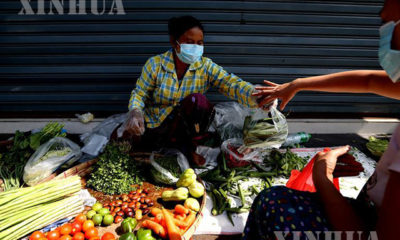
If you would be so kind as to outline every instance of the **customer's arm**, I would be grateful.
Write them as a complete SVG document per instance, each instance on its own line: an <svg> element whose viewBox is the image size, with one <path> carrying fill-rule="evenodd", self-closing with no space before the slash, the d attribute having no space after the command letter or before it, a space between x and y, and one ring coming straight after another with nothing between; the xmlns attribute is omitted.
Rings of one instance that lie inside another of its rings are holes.
<svg viewBox="0 0 400 240"><path fill-rule="evenodd" d="M282 100L281 109L283 109L290 100L300 91L316 91L350 93L372 93L400 100L400 83L393 83L384 70L355 70L353 71L349 71L318 76L297 79L289 83L279 85L268 81L264 81L270 86L255 88L260 91L255 95L260 95L265 97L260 104L261 105L271 102L277 98Z"/></svg>
<svg viewBox="0 0 400 240"><path fill-rule="evenodd" d="M379 239L398 239L400 235L400 228L399 230L400 222L400 173L398 172L390 171L390 176L386 188L382 204L379 210L377 231Z"/></svg>
<svg viewBox="0 0 400 240"><path fill-rule="evenodd" d="M351 206L335 187L333 183L333 172L335 168L338 157L344 154L349 150L348 146L335 149L325 153L319 153L313 168L313 181L321 200L329 222L335 231L362 231L364 228L361 220L357 215Z"/></svg>

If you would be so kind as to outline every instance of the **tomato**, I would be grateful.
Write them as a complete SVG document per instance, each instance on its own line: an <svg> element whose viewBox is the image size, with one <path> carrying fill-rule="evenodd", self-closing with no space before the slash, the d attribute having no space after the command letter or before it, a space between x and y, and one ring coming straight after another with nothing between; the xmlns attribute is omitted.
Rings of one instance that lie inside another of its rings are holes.
<svg viewBox="0 0 400 240"><path fill-rule="evenodd" d="M69 235L62 235L60 239L58 240L73 240L73 238Z"/></svg>
<svg viewBox="0 0 400 240"><path fill-rule="evenodd" d="M42 238L37 239L39 240L48 240L48 238L44 237Z"/></svg>
<svg viewBox="0 0 400 240"><path fill-rule="evenodd" d="M88 228L85 232L85 238L89 239L93 237L98 237L98 231L95 227L92 227Z"/></svg>
<svg viewBox="0 0 400 240"><path fill-rule="evenodd" d="M83 232L85 232L90 228L94 227L94 222L91 220L87 220L83 223L82 228Z"/></svg>
<svg viewBox="0 0 400 240"><path fill-rule="evenodd" d="M100 237L96 236L98 237L92 237L88 240L100 240Z"/></svg>
<svg viewBox="0 0 400 240"><path fill-rule="evenodd" d="M87 219L86 215L81 213L82 214L77 215L75 218L75 222L80 222L78 223L83 224Z"/></svg>
<svg viewBox="0 0 400 240"><path fill-rule="evenodd" d="M76 222L74 222L70 225L72 226L71 235L73 235L78 232L81 232L82 228L82 227L81 223L74 221Z"/></svg>
<svg viewBox="0 0 400 240"><path fill-rule="evenodd" d="M101 238L101 240L114 240L116 239L114 235L110 232L106 232Z"/></svg>
<svg viewBox="0 0 400 240"><path fill-rule="evenodd" d="M60 233L56 230L55 230L48 232L47 235L48 240L58 240L60 237Z"/></svg>
<svg viewBox="0 0 400 240"><path fill-rule="evenodd" d="M41 238L45 238L45 235L40 231L36 231L34 232L33 232L29 239L30 240L39 240Z"/></svg>
<svg viewBox="0 0 400 240"><path fill-rule="evenodd" d="M63 225L60 228L60 234L63 235L69 235L71 233L72 229L72 225L68 223Z"/></svg>
<svg viewBox="0 0 400 240"><path fill-rule="evenodd" d="M73 235L73 240L84 240L85 238L84 234L82 232L78 232Z"/></svg>

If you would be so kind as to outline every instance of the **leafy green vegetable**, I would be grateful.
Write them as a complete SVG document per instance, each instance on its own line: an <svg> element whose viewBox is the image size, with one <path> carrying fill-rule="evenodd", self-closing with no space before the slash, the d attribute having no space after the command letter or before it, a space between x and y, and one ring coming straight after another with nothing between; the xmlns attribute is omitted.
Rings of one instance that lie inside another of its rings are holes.
<svg viewBox="0 0 400 240"><path fill-rule="evenodd" d="M390 141L382 139L378 139L372 136L369 139L369 141L366 145L367 148L374 156L381 157L388 147Z"/></svg>
<svg viewBox="0 0 400 240"><path fill-rule="evenodd" d="M264 160L264 164L272 169L271 171L275 173L275 176L280 176L289 177L293 169L300 170L307 164L307 158L302 158L295 154L288 148L285 153L281 153L281 152L275 149L271 151L271 152Z"/></svg>
<svg viewBox="0 0 400 240"><path fill-rule="evenodd" d="M72 151L71 148L67 147L66 148L55 150L51 150L49 151L39 159L38 163L39 163L46 160L50 158L59 157L60 157L64 156L68 154Z"/></svg>
<svg viewBox="0 0 400 240"><path fill-rule="evenodd" d="M51 122L44 126L40 132L28 135L16 130L13 140L13 144L7 147L5 152L2 154L0 154L0 158L1 178L3 178L3 188L5 192L12 189L21 187L22 183L23 169L28 160L38 147L54 137L65 137L67 133L62 133L62 129L65 125L55 122Z"/></svg>
<svg viewBox="0 0 400 240"><path fill-rule="evenodd" d="M198 176L209 183L210 187L207 192L213 202L213 207L211 213L214 215L221 215L225 210L228 214L235 213L247 212L250 208L250 204L246 199L247 196L254 196L259 194L263 189L271 186L270 181L272 177L282 176L286 177L290 175L292 169L296 169L301 170L307 162L307 158L299 157L288 149L285 153L282 153L277 150L272 150L269 156L264 161L265 167L254 163L252 165L230 169L226 167L226 162L224 157L222 154L222 162L214 169L204 172ZM241 206L237 207L232 207L230 203L232 199L231 196L241 200Z"/></svg>
<svg viewBox="0 0 400 240"><path fill-rule="evenodd" d="M253 196L258 194L263 188L268 187L269 177L274 174L260 169L256 170L252 170L252 165L248 166L231 169L226 168L225 158L222 156L222 164L220 164L214 169L205 172L199 175L200 178L210 183L210 187L208 190L208 195L212 198L213 206L211 213L214 215L219 215L226 211L229 218L229 214L249 211L249 204L245 200L245 196ZM233 208L231 206L232 198L231 196L241 199L242 206Z"/></svg>
<svg viewBox="0 0 400 240"><path fill-rule="evenodd" d="M130 146L129 142L112 142L107 145L103 153L99 156L99 160L96 164L94 170L90 176L89 180L87 182L87 186L110 195L116 194L127 193L134 189L131 185L143 183L144 178L136 165L134 160L129 156Z"/></svg>

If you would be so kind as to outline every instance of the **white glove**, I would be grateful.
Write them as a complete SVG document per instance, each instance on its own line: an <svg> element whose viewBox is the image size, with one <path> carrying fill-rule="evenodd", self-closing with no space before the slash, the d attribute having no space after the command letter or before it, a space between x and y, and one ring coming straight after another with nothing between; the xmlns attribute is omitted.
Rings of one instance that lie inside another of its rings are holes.
<svg viewBox="0 0 400 240"><path fill-rule="evenodd" d="M144 134L145 130L144 120L143 113L141 110L137 109L132 109L128 114L128 116L126 120L122 126L118 129L118 137L121 137L125 131L126 131L132 135L136 136L140 136Z"/></svg>

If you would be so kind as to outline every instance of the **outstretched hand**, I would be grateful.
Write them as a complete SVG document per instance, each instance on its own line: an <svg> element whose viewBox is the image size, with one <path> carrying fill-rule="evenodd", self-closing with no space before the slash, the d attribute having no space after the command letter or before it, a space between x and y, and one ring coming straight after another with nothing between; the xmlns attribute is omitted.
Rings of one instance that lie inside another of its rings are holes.
<svg viewBox="0 0 400 240"><path fill-rule="evenodd" d="M266 84L270 86L255 87L256 91L253 95L254 96L261 96L262 98L263 99L259 101L259 106L262 107L269 104L275 100L275 99L279 99L281 100L280 109L283 110L289 101L294 97L297 92L296 88L290 83L278 84L265 80L264 81L265 85Z"/></svg>

